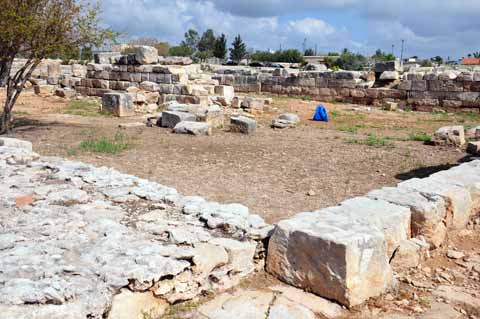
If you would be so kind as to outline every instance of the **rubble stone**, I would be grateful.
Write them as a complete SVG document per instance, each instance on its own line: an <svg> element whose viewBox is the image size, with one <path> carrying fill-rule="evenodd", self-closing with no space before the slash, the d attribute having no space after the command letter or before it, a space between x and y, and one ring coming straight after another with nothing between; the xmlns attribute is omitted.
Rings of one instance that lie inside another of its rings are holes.
<svg viewBox="0 0 480 319"><path fill-rule="evenodd" d="M202 135L211 135L212 133L212 129L211 125L207 123L197 122L185 121L181 121L174 127L173 131L178 134L184 134L197 135L195 136Z"/></svg>
<svg viewBox="0 0 480 319"><path fill-rule="evenodd" d="M233 117L231 118L230 127L232 131L237 132L237 131L244 134L252 134L256 131L257 122L253 119L243 116L239 116L237 117Z"/></svg>

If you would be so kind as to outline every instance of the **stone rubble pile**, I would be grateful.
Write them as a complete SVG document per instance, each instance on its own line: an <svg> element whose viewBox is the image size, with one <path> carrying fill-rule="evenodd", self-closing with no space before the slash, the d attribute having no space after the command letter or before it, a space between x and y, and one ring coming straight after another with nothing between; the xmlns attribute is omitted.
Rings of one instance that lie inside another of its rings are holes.
<svg viewBox="0 0 480 319"><path fill-rule="evenodd" d="M324 209L310 213L302 213L278 223L270 240L267 257L267 270L285 282L350 307L361 304L371 297L380 295L393 285L392 265L396 271L416 266L424 255L443 244L450 229L464 229L471 218L478 213L480 206L480 161L476 160L432 175L423 179L415 178L401 183L397 186L373 191L365 196L345 201L338 206Z"/></svg>
<svg viewBox="0 0 480 319"><path fill-rule="evenodd" d="M98 167L52 157L42 157L32 151L29 143L12 139L1 138L0 155L0 313L7 318L34 318L38 319L65 318L107 318L115 296L126 291L141 299L139 293L152 295L170 304L195 298L203 293L228 289L262 265L265 252L263 242L272 229L260 216L250 214L248 208L239 204L223 204L207 201L199 197L179 195L176 190L104 167Z"/></svg>

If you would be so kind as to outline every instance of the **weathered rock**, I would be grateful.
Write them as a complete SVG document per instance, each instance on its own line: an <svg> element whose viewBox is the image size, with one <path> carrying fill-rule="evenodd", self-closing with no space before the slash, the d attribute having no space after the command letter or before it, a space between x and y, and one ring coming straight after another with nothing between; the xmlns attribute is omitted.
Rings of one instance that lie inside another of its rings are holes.
<svg viewBox="0 0 480 319"><path fill-rule="evenodd" d="M148 46L134 46L133 49L133 54L135 57L135 61L140 64L152 64L157 63L159 59L158 55L158 51L156 48Z"/></svg>
<svg viewBox="0 0 480 319"><path fill-rule="evenodd" d="M233 295L227 294L221 295L199 308L199 313L209 319L230 319L234 318L239 319L265 319L266 315L267 314L274 296L272 292L252 291L241 291Z"/></svg>
<svg viewBox="0 0 480 319"><path fill-rule="evenodd" d="M392 282L392 274L386 253L386 243L383 233L375 227L361 220L357 221L345 214L339 214L326 210L314 213L302 213L290 219L279 222L270 240L267 261L267 271L284 281L292 285L312 292L318 295L338 302L347 306L359 305L369 298L381 294Z"/></svg>
<svg viewBox="0 0 480 319"><path fill-rule="evenodd" d="M257 126L257 122L253 119L243 116L239 116L237 117L233 117L231 118L230 127L231 131L235 132L239 132L245 134L253 134L255 131Z"/></svg>
<svg viewBox="0 0 480 319"><path fill-rule="evenodd" d="M181 122L186 121L190 121L195 122L196 118L195 114L183 112L171 111L166 111L162 112L162 127L172 128L172 129L178 124Z"/></svg>
<svg viewBox="0 0 480 319"><path fill-rule="evenodd" d="M217 95L223 97L228 105L230 105L235 95L234 88L231 86L227 86L222 85L218 86L215 86L214 91L216 96Z"/></svg>
<svg viewBox="0 0 480 319"><path fill-rule="evenodd" d="M309 63L304 67L305 71L326 71L329 69L323 64L315 64Z"/></svg>
<svg viewBox="0 0 480 319"><path fill-rule="evenodd" d="M452 306L447 304L443 303L434 302L431 306L431 309L430 309L419 317L419 319L459 319L463 318L463 315L455 310Z"/></svg>
<svg viewBox="0 0 480 319"><path fill-rule="evenodd" d="M44 96L52 95L54 93L55 87L54 85L34 85L34 90L35 94L39 95Z"/></svg>
<svg viewBox="0 0 480 319"><path fill-rule="evenodd" d="M165 301L154 297L151 292L133 292L125 289L113 298L112 304L112 308L108 316L108 319L134 319L157 318L161 318L168 308L168 303Z"/></svg>
<svg viewBox="0 0 480 319"><path fill-rule="evenodd" d="M290 128L294 127L300 123L300 119L297 114L289 113L286 113L282 114L276 119L272 121L272 126L275 128Z"/></svg>
<svg viewBox="0 0 480 319"><path fill-rule="evenodd" d="M439 247L443 242L446 236L446 227L443 222L446 216L446 203L442 196L434 195L423 196L420 192L399 188L388 187L370 192L367 196L374 199L380 199L398 205L409 207L411 211L411 230L414 237L421 235L427 239L428 243L435 247Z"/></svg>
<svg viewBox="0 0 480 319"><path fill-rule="evenodd" d="M145 82L140 83L140 88L145 91L152 92L157 92L161 89L160 88L159 84L153 82L147 81L143 81Z"/></svg>
<svg viewBox="0 0 480 319"><path fill-rule="evenodd" d="M443 127L437 130L434 135L434 142L438 144L443 144L457 146L461 146L466 143L465 136L465 131L463 126L446 126L448 127Z"/></svg>
<svg viewBox="0 0 480 319"><path fill-rule="evenodd" d="M193 261L195 265L195 271L203 273L209 273L218 266L222 266L227 264L229 260L229 256L225 249L220 246L207 243L199 243L194 245L195 246L193 252L194 256Z"/></svg>
<svg viewBox="0 0 480 319"><path fill-rule="evenodd" d="M396 272L401 272L418 266L422 260L425 254L425 251L428 250L428 244L423 246L419 245L418 240L406 240L401 242L394 255L391 261L391 265Z"/></svg>
<svg viewBox="0 0 480 319"><path fill-rule="evenodd" d="M471 295L464 289L460 287L454 286L440 286L435 290L433 292L434 296L443 298L451 303L455 304L460 306L467 311L475 315L480 315L480 299L476 298Z"/></svg>
<svg viewBox="0 0 480 319"><path fill-rule="evenodd" d="M395 71L385 71L381 74L380 79L381 80L398 80L399 78L399 73Z"/></svg>
<svg viewBox="0 0 480 319"><path fill-rule="evenodd" d="M32 143L28 141L13 138L1 137L0 138L0 146L3 146L15 148L19 148L24 149L28 151L32 151L33 149Z"/></svg>
<svg viewBox="0 0 480 319"><path fill-rule="evenodd" d="M126 117L135 115L133 102L133 98L130 94L122 93L105 93L102 98L102 109L101 107L102 112L111 113L119 117Z"/></svg>
<svg viewBox="0 0 480 319"><path fill-rule="evenodd" d="M386 102L384 105L384 110L389 111L397 111L398 107L398 103L392 102Z"/></svg>
<svg viewBox="0 0 480 319"><path fill-rule="evenodd" d="M242 273L247 274L252 272L254 268L253 262L253 258L255 254L256 244L251 242L239 242L239 241L226 238L217 238L210 241L209 243L222 247L227 251L229 258L229 265L233 272Z"/></svg>
<svg viewBox="0 0 480 319"><path fill-rule="evenodd" d="M212 128L210 124L201 122L183 121L181 121L174 127L173 132L179 134L187 134L199 136L200 135L211 135L212 133Z"/></svg>
<svg viewBox="0 0 480 319"><path fill-rule="evenodd" d="M72 98L76 95L76 91L72 89L68 88L59 88L55 90L55 95L59 97L66 98Z"/></svg>
<svg viewBox="0 0 480 319"><path fill-rule="evenodd" d="M276 298L272 306L269 308L268 317L267 319L314 319L316 318L315 314L309 309L282 296Z"/></svg>

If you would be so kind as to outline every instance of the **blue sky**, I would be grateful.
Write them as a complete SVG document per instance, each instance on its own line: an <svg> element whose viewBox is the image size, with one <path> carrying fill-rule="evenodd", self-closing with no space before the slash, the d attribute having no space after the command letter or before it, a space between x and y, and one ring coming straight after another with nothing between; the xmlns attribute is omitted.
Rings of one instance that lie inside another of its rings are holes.
<svg viewBox="0 0 480 319"><path fill-rule="evenodd" d="M390 52L393 43L395 47L395 54L400 55L401 40L405 39L405 56L418 55L424 57L439 55L444 57L459 58L475 51L480 51L480 0L242 0L104 0L102 17L106 24L120 31L126 32L130 37L151 36L175 44L182 40L184 32L190 27L202 31L211 27L217 34L226 33L230 42L237 33L241 34L250 49L277 49L281 44L283 48L301 48L305 37L309 47L317 46L321 52L338 51L344 48L370 55L378 48Z"/></svg>

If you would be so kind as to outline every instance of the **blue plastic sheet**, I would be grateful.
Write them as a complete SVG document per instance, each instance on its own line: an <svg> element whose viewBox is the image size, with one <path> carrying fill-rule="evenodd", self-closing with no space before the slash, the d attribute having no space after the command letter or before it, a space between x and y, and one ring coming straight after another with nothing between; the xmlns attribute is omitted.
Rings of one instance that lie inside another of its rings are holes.
<svg viewBox="0 0 480 319"><path fill-rule="evenodd" d="M313 120L316 121L329 122L328 115L326 108L322 105L318 105L320 106L317 106Z"/></svg>

